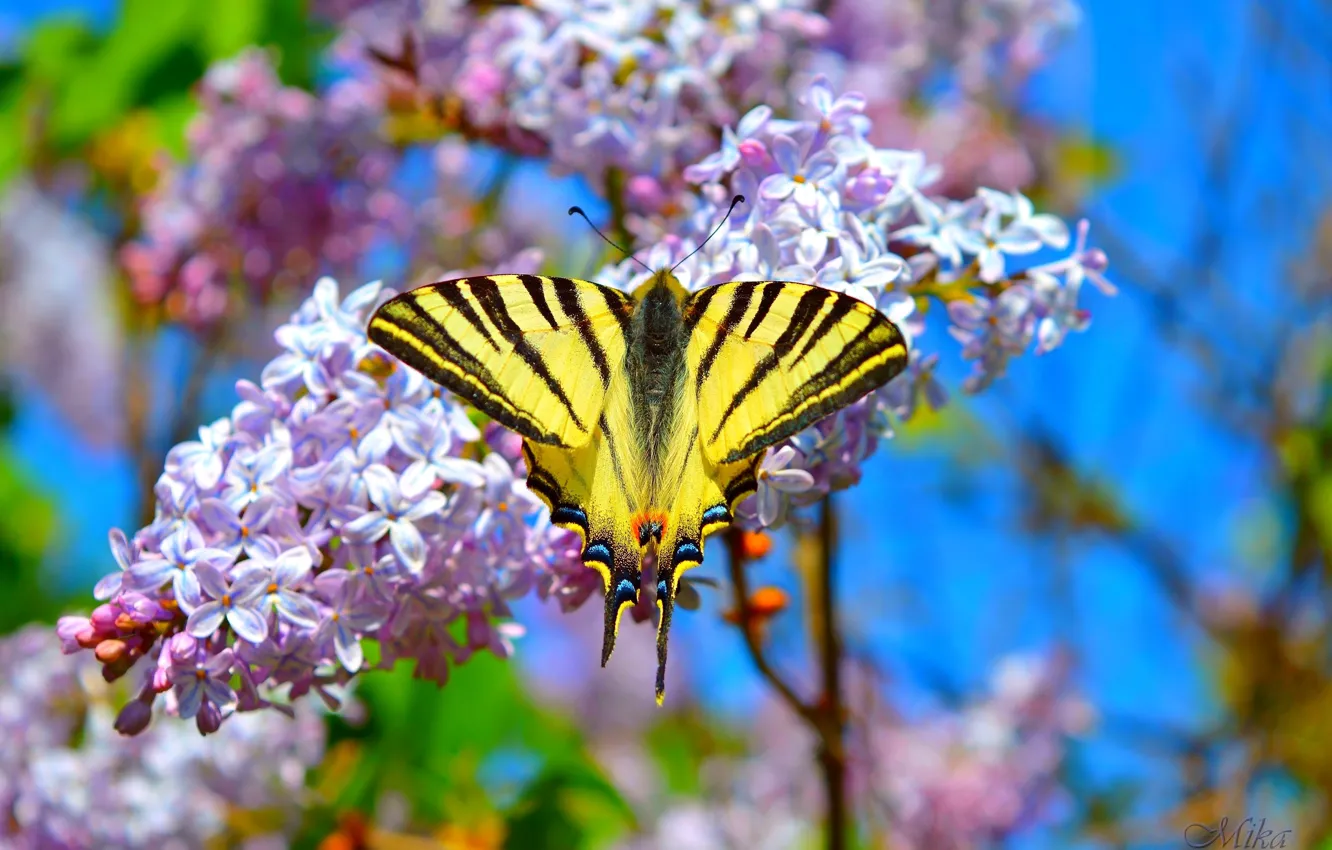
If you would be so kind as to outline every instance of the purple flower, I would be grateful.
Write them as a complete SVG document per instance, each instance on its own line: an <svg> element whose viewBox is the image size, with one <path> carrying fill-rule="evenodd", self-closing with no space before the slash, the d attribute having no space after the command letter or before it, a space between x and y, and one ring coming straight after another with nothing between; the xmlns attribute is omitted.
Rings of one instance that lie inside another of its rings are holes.
<svg viewBox="0 0 1332 850"><path fill-rule="evenodd" d="M403 479L417 482L428 481L427 487L433 487L437 481L452 484L463 484L474 487L482 486L486 480L480 465L473 461L451 455L453 445L452 428L445 420L411 408L404 408L391 428L397 446L413 460L403 474Z"/></svg>
<svg viewBox="0 0 1332 850"><path fill-rule="evenodd" d="M240 638L255 643L262 641L268 633L268 626L262 612L266 588L269 582L267 573L258 569L246 569L230 582L219 570L202 563L195 570L202 592L198 597L181 599L182 604L190 613L185 627L189 634L197 638L208 638L225 620Z"/></svg>
<svg viewBox="0 0 1332 850"><path fill-rule="evenodd" d="M248 557L255 558L255 548L263 539L262 534L277 512L277 505L272 495L264 495L237 510L224 500L213 498L205 499L200 502L201 523L213 534L213 547L228 551L234 558L243 551Z"/></svg>
<svg viewBox="0 0 1332 850"><path fill-rule="evenodd" d="M770 176L760 184L759 191L765 200L780 201L792 196L797 206L812 207L817 203L816 194L822 181L830 179L837 173L839 164L837 157L830 151L821 152L806 159L802 156L799 144L788 135L778 135L773 141L771 147L772 155L781 172Z"/></svg>
<svg viewBox="0 0 1332 850"><path fill-rule="evenodd" d="M424 568L427 552L425 540L414 522L441 512L447 501L443 493L422 488L431 484L429 478L401 479L386 467L378 464L365 469L364 478L370 499L378 510L370 511L344 525L343 531L349 538L372 543L387 534L393 551L403 566L415 574Z"/></svg>
<svg viewBox="0 0 1332 850"><path fill-rule="evenodd" d="M806 492L814 486L814 478L809 472L795 465L798 453L792 446L786 445L769 451L761 463L757 473L758 485L756 494L758 517L761 524L770 527L779 526L784 520L787 506L786 495Z"/></svg>
<svg viewBox="0 0 1332 850"><path fill-rule="evenodd" d="M227 710L234 706L237 696L228 683L234 659L233 652L228 648L210 657L204 657L197 651L182 654L172 653L173 658L169 673L177 705L177 713L182 718L188 719L197 715L206 702L222 710Z"/></svg>
<svg viewBox="0 0 1332 850"><path fill-rule="evenodd" d="M316 642L323 643L332 642L337 659L349 672L356 673L363 663L363 652L359 640L362 634L378 627L383 621L383 613L360 592L360 587L348 573L329 573L320 577L315 584L328 599L328 610L323 617L316 635Z"/></svg>
<svg viewBox="0 0 1332 850"><path fill-rule="evenodd" d="M221 498L237 511L259 499L261 495L268 495L278 500L284 499L283 492L271 487L291 466L291 448L280 443L273 443L258 450L240 449L232 457L223 476Z"/></svg>
<svg viewBox="0 0 1332 850"><path fill-rule="evenodd" d="M146 591L154 590L169 582L175 598L180 601L196 598L201 587L196 571L201 567L224 570L234 562L235 556L224 550L202 546L198 530L191 525L175 532L162 541L160 555L149 555L134 563L128 571L135 589Z"/></svg>
<svg viewBox="0 0 1332 850"><path fill-rule="evenodd" d="M263 604L266 609L276 611L279 621L299 629L312 629L317 626L320 615L317 605L299 589L306 584L311 575L313 563L309 550L299 546L276 554L270 549L252 561L254 570L267 570L263 591Z"/></svg>
<svg viewBox="0 0 1332 850"><path fill-rule="evenodd" d="M123 531L114 527L108 534L109 544L118 568L117 572L110 573L102 578L95 586L93 592L94 598L100 601L105 601L112 598L118 594L124 584L125 574L130 571L134 560L133 554L130 544Z"/></svg>
<svg viewBox="0 0 1332 850"><path fill-rule="evenodd" d="M232 436L229 420L220 420L211 425L199 428L199 441L187 441L176 446L168 453L165 473L181 479L183 470L189 470L187 480L206 492L216 486L224 471L223 454Z"/></svg>

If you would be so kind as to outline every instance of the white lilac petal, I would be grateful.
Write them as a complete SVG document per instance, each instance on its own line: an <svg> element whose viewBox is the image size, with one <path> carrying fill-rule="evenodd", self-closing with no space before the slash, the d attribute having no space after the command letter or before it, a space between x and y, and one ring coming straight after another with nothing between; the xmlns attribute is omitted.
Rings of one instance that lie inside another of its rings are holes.
<svg viewBox="0 0 1332 850"><path fill-rule="evenodd" d="M398 499L399 484L397 476L386 467L380 464L371 464L362 474L371 501L383 511L390 512L394 509Z"/></svg>
<svg viewBox="0 0 1332 850"><path fill-rule="evenodd" d="M421 495L417 501L401 514L401 519L413 521L423 519L434 515L443 510L447 503L447 499L443 493L432 490Z"/></svg>
<svg viewBox="0 0 1332 850"><path fill-rule="evenodd" d="M353 539L369 542L376 541L385 535L389 530L391 523L383 513L378 511L370 511L344 524L342 528L344 534Z"/></svg>
<svg viewBox="0 0 1332 850"><path fill-rule="evenodd" d="M194 571L200 590L209 597L213 599L219 599L228 594L228 585L225 576L215 567L209 563L196 563Z"/></svg>
<svg viewBox="0 0 1332 850"><path fill-rule="evenodd" d="M766 483L774 489L787 493L798 493L806 491L814 486L814 476L804 469L788 469L770 470L766 476Z"/></svg>
<svg viewBox="0 0 1332 850"><path fill-rule="evenodd" d="M308 576L313 566L313 559L308 549L301 547L286 550L277 557L273 566L273 580L283 586L290 586L298 583Z"/></svg>
<svg viewBox="0 0 1332 850"><path fill-rule="evenodd" d="M442 481L472 487L480 487L485 485L485 477L480 464L475 461L468 459L447 456L436 459L433 464L435 472Z"/></svg>
<svg viewBox="0 0 1332 850"><path fill-rule="evenodd" d="M335 624L334 641L335 654L340 663L351 673L358 672L363 662L363 652L358 636L351 630L345 627L340 623Z"/></svg>
<svg viewBox="0 0 1332 850"><path fill-rule="evenodd" d="M410 498L418 494L423 494L434 486L438 478L434 464L424 460L409 465L400 478L399 488L403 495Z"/></svg>
<svg viewBox="0 0 1332 850"><path fill-rule="evenodd" d="M419 530L410 522L401 521L390 524L389 533L391 547L403 566L414 574L420 574L425 564L427 556L426 544Z"/></svg>
<svg viewBox="0 0 1332 850"><path fill-rule="evenodd" d="M311 629L317 627L320 617L319 607L311 600L302 594L286 589L272 595L275 599L273 605L280 619L298 628Z"/></svg>
<svg viewBox="0 0 1332 850"><path fill-rule="evenodd" d="M252 569L243 573L235 579L228 594L231 598L235 606L253 602L263 596L269 582L266 570Z"/></svg>
<svg viewBox="0 0 1332 850"><path fill-rule="evenodd" d="M239 637L252 643L260 643L267 637L268 631L266 619L255 609L236 604L227 613L226 620Z"/></svg>
<svg viewBox="0 0 1332 850"><path fill-rule="evenodd" d="M189 615L186 622L186 632L195 638L207 638L213 635L221 625L228 613L226 606L218 600L212 600L197 606Z"/></svg>
<svg viewBox="0 0 1332 850"><path fill-rule="evenodd" d="M211 676L202 681L201 691L208 701L222 710L228 710L235 705L237 698L235 691L223 682Z"/></svg>

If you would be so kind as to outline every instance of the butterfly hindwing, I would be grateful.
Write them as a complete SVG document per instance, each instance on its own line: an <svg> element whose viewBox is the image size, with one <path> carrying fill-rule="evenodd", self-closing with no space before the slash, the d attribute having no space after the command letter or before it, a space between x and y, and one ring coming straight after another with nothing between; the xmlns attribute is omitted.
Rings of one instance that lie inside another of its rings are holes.
<svg viewBox="0 0 1332 850"><path fill-rule="evenodd" d="M690 332L688 355L693 390L698 400L699 438L705 455L716 462L733 462L752 455L791 436L887 382L907 365L907 347L897 327L873 307L845 294L812 285L775 281L725 283L694 292L684 303L684 321Z"/></svg>
<svg viewBox="0 0 1332 850"><path fill-rule="evenodd" d="M621 292L586 281L530 275L490 275L447 281L423 286L396 297L379 308L368 327L371 340L503 424L534 442L571 448L590 442L614 374L624 357L626 326L633 308L632 300Z"/></svg>

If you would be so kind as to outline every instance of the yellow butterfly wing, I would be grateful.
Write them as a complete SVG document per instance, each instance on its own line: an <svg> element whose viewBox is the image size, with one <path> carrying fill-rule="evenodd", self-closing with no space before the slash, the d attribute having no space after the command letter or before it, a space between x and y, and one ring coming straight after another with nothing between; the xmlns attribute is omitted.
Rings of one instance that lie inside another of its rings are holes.
<svg viewBox="0 0 1332 850"><path fill-rule="evenodd" d="M614 375L624 357L624 332L633 308L633 300L619 291L586 281L533 275L488 275L434 283L403 294L382 305L369 323L369 337L375 343L512 430L537 443L574 448L590 443Z"/></svg>
<svg viewBox="0 0 1332 850"><path fill-rule="evenodd" d="M762 451L878 388L905 368L908 356L905 341L894 324L874 308L850 296L821 287L790 282L764 281L722 284L697 291L685 302L684 321L692 329L687 360L693 369L691 390L697 395L699 436L705 456L717 463L734 462Z"/></svg>
<svg viewBox="0 0 1332 850"><path fill-rule="evenodd" d="M689 334L683 404L665 468L680 470L678 478L662 489L670 517L658 548L657 602L659 606L657 699L663 699L668 630L681 573L702 563L705 536L728 527L737 504L757 488L756 468L764 450L883 385L907 366L906 345L897 327L879 312L855 298L820 287L794 283L767 281L722 284L697 291L683 301L683 322Z"/></svg>

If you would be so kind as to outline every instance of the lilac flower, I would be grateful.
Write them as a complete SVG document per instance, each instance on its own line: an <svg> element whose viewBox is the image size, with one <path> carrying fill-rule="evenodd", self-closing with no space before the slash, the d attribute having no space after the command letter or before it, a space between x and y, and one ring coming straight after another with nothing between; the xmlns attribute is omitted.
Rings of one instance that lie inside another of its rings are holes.
<svg viewBox="0 0 1332 850"><path fill-rule="evenodd" d="M202 596L192 599L181 599L182 604L189 612L185 630L196 638L207 638L225 621L239 637L252 643L261 642L268 633L267 624L261 611L269 576L256 569L249 569L230 582L213 567L203 563L196 570Z"/></svg>
<svg viewBox="0 0 1332 850"><path fill-rule="evenodd" d="M113 557L119 568L119 572L109 573L94 586L93 597L101 602L112 598L118 594L124 585L125 574L131 570L134 560L133 554L130 544L123 531L114 527L108 534L108 538Z"/></svg>
<svg viewBox="0 0 1332 850"><path fill-rule="evenodd" d="M383 621L383 615L360 591L360 586L347 573L329 573L319 578L317 584L322 593L328 597L329 609L320 624L316 637L317 642L332 642L337 659L351 673L358 672L363 662L363 652L359 640L361 635L379 626Z"/></svg>
<svg viewBox="0 0 1332 850"><path fill-rule="evenodd" d="M273 497L266 494L238 510L227 502L217 498L202 499L199 506L201 522L216 536L214 540L215 547L225 550L234 558L244 551L249 557L254 558L254 547L263 541L262 534L277 512L277 506Z"/></svg>
<svg viewBox="0 0 1332 850"><path fill-rule="evenodd" d="M317 626L320 613L314 602L299 590L309 579L312 568L312 560L309 550L299 546L276 554L271 549L256 558L256 570L268 568L263 589L263 604L267 609L276 611L279 621L297 628L312 629Z"/></svg>
<svg viewBox="0 0 1332 850"><path fill-rule="evenodd" d="M161 542L161 555L150 555L134 563L129 572L134 588L145 591L157 588L169 582L176 600L192 599L198 596L200 587L197 571L200 567L219 569L225 569L235 560L235 556L224 550L200 545L202 541L197 529L191 526L176 531Z"/></svg>
<svg viewBox="0 0 1332 850"><path fill-rule="evenodd" d="M346 524L343 532L351 538L368 542L374 542L387 534L394 553L405 568L418 574L424 566L427 553L424 538L414 522L438 513L448 501L441 492L425 489L433 483L431 479L420 476L400 479L383 465L374 465L365 470L364 477L371 501L379 510L370 511Z"/></svg>
<svg viewBox="0 0 1332 850"><path fill-rule="evenodd" d="M134 295L143 303L164 303L170 317L200 328L221 320L236 292L259 296L306 280L319 264L349 270L378 234L401 232L410 214L401 200L387 191L395 153L378 131L383 109L382 92L375 86L351 79L340 81L321 98L281 84L264 51L253 50L209 68L198 91L202 109L186 131L192 163L168 170L141 210L144 236L123 248L121 259L129 274Z"/></svg>
<svg viewBox="0 0 1332 850"><path fill-rule="evenodd" d="M230 421L221 420L209 426L200 427L198 441L188 441L175 446L168 455L166 465L167 474L177 474L180 469L191 469L191 482L203 490L212 489L220 479L224 470L223 454L231 437Z"/></svg>
<svg viewBox="0 0 1332 850"><path fill-rule="evenodd" d="M439 417L431 416L422 411L404 409L392 427L396 445L412 459L412 463L404 473L404 478L416 481L420 480L439 481L454 484L464 484L475 487L483 485L486 479L478 463L451 455L453 445L451 424Z"/></svg>
<svg viewBox="0 0 1332 850"><path fill-rule="evenodd" d="M169 673L179 717L188 719L197 715L206 701L221 710L229 709L235 705L236 695L228 683L234 659L232 651L227 649L215 655L205 657L200 650L180 640L185 636L178 636L171 649L172 661Z"/></svg>
<svg viewBox="0 0 1332 850"><path fill-rule="evenodd" d="M739 165L741 157L740 145L765 127L773 113L771 107L760 104L745 114L733 130L729 125L723 128L721 148L698 162L686 167L683 177L691 183L710 182L733 170Z"/></svg>
<svg viewBox="0 0 1332 850"><path fill-rule="evenodd" d="M296 705L292 719L265 712L232 718L205 741L193 729L164 717L153 689L137 691L103 682L92 655L62 656L54 636L43 627L31 626L0 639L0 667L6 674L0 684L0 786L0 846L25 848L200 847L228 841L228 822L239 816L265 825L247 840L286 846L293 838L308 791L304 786L305 772L320 761L326 734L324 722L311 705Z"/></svg>
<svg viewBox="0 0 1332 850"><path fill-rule="evenodd" d="M291 448L275 442L258 450L240 449L232 456L222 480L220 497L237 511L255 501L263 495L270 495L275 499L283 499L282 491L270 487L291 465Z"/></svg>
<svg viewBox="0 0 1332 850"><path fill-rule="evenodd" d="M809 472L795 465L798 453L792 446L786 445L774 450L770 450L761 463L757 474L758 488L756 495L759 522L765 526L774 527L783 524L786 511L786 494L803 493L814 486L814 478Z"/></svg>
<svg viewBox="0 0 1332 850"><path fill-rule="evenodd" d="M820 182L833 176L838 170L838 160L835 155L827 151L816 154L806 159L802 156L799 144L789 136L779 135L773 141L771 147L772 155L780 171L770 176L760 184L759 192L766 200L780 201L792 196L799 207L810 207L816 203L815 193Z"/></svg>

